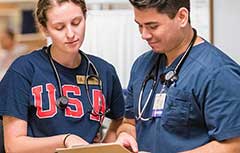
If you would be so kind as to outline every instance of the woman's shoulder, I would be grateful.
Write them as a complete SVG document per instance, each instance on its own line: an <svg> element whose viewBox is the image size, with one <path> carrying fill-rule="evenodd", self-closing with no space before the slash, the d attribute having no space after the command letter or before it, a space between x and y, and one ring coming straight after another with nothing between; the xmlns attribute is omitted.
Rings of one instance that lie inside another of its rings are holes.
<svg viewBox="0 0 240 153"><path fill-rule="evenodd" d="M21 62L25 63L23 62L35 61L37 57L38 58L41 57L43 54L43 49L41 48L42 49L37 49L27 53L18 57L15 61L16 62L18 62L23 63Z"/></svg>
<svg viewBox="0 0 240 153"><path fill-rule="evenodd" d="M115 70L115 69L112 63L109 62L101 57L95 55L89 54L87 54L87 55L92 63L97 67L101 68L102 69Z"/></svg>
<svg viewBox="0 0 240 153"><path fill-rule="evenodd" d="M13 62L11 66L10 65L10 69L19 70L23 69L27 69L31 66L36 65L38 65L40 61L41 62L44 56L44 53L42 49L39 49L35 50L26 54L22 55L15 60Z"/></svg>

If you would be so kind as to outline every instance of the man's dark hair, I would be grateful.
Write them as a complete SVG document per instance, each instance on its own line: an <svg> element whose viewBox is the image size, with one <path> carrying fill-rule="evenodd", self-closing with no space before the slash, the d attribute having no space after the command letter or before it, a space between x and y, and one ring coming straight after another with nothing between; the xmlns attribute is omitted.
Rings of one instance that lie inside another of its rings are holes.
<svg viewBox="0 0 240 153"><path fill-rule="evenodd" d="M132 5L136 8L140 10L152 8L154 8L160 13L166 14L170 17L169 18L173 19L176 15L179 9L182 7L186 8L189 12L189 24L190 22L190 0L129 0Z"/></svg>

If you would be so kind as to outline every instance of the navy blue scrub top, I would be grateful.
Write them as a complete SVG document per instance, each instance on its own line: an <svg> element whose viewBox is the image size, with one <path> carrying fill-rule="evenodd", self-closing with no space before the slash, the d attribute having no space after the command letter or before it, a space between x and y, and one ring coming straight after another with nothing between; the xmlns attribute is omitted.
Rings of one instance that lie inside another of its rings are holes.
<svg viewBox="0 0 240 153"><path fill-rule="evenodd" d="M221 51L205 41L202 43L193 47L179 72L177 82L170 87L167 92L167 97L164 106L163 114L159 117L146 121L136 120L137 139L139 150L146 151L153 153L172 153L189 150L199 147L213 140L221 141L227 139L240 136L240 76L240 66ZM139 95L142 83L145 77L156 62L159 54L149 51L138 58L133 65L127 93L125 118L134 118L137 114ZM171 66L165 68L166 57L162 53L159 68L159 75L174 69L182 54L175 60ZM153 103L155 94L151 99L143 114L144 117L150 117L152 112ZM148 81L143 96L143 100L141 104L142 109L151 88L152 81ZM156 91L158 94L163 86L159 81Z"/></svg>

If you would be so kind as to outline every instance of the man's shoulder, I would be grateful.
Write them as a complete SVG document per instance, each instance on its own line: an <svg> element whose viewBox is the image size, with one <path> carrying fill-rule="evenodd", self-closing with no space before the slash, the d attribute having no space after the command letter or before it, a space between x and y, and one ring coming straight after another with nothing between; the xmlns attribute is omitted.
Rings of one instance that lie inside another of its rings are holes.
<svg viewBox="0 0 240 153"><path fill-rule="evenodd" d="M135 61L134 62L133 67L137 67L141 66L140 67L144 65L148 65L151 64L154 59L158 57L158 53L156 53L151 50L149 51L148 51L144 53L137 57Z"/></svg>
<svg viewBox="0 0 240 153"><path fill-rule="evenodd" d="M207 42L205 42L193 48L193 54L190 55L193 60L194 61L198 63L198 64L202 66L206 69L213 69L221 67L227 65L235 65L237 66L236 62L229 56L224 52L218 48L211 44Z"/></svg>

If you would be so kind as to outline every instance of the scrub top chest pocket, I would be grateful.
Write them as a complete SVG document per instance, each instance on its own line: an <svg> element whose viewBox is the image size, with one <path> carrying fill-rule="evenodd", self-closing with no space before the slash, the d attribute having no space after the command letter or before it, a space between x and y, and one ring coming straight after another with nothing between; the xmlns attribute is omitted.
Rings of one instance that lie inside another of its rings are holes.
<svg viewBox="0 0 240 153"><path fill-rule="evenodd" d="M191 109L191 104L193 100L193 98L191 94L186 92L182 90L180 90L174 87L170 87L167 93L167 97L165 103L163 112L161 120L161 124L165 130L178 134L182 135L187 136L188 134L189 129L188 128L190 111Z"/></svg>

